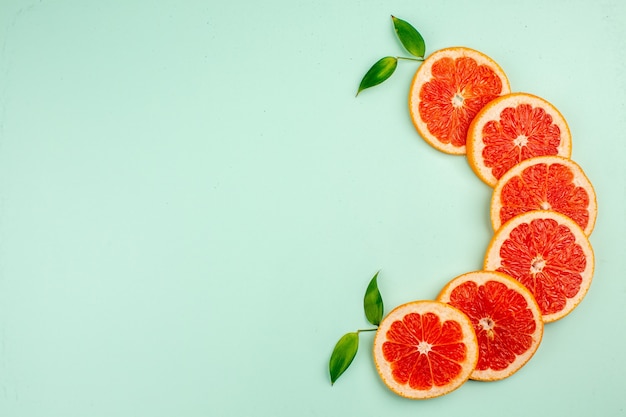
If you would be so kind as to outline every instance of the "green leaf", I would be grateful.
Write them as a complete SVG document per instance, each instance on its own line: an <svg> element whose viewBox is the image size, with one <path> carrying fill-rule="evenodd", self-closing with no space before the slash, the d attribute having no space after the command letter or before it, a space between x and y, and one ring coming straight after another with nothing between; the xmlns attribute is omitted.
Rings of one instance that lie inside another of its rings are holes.
<svg viewBox="0 0 626 417"><path fill-rule="evenodd" d="M377 284L378 271L371 280L367 288L364 298L364 306L365 314L369 322L374 325L378 325L382 319L383 315L383 302Z"/></svg>
<svg viewBox="0 0 626 417"><path fill-rule="evenodd" d="M365 89L378 85L388 79L394 72L397 66L397 58L389 56L382 58L373 65L364 76L358 88L357 95Z"/></svg>
<svg viewBox="0 0 626 417"><path fill-rule="evenodd" d="M406 50L413 55L420 58L423 58L425 53L425 41L421 35L412 25L405 21L394 16L391 15L396 34Z"/></svg>
<svg viewBox="0 0 626 417"><path fill-rule="evenodd" d="M357 352L359 343L358 332L351 332L344 335L337 343L330 358L329 365L329 369L331 381L333 385L337 379L342 375L352 362Z"/></svg>

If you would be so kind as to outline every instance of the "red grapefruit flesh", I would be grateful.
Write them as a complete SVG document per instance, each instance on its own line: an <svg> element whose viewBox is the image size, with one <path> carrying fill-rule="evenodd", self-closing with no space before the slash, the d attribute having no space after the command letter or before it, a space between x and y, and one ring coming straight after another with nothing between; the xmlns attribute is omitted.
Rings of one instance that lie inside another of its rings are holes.
<svg viewBox="0 0 626 417"><path fill-rule="evenodd" d="M408 303L397 307L381 322L374 341L374 357L377 369L384 383L394 392L407 398L418 399L432 398L446 394L458 388L468 379L478 360L478 348L475 334L469 318L457 309L445 303L424 300Z"/></svg>
<svg viewBox="0 0 626 417"><path fill-rule="evenodd" d="M420 65L412 81L409 98L409 109L414 126L425 141L440 151L451 154L466 154L466 138L469 125L476 114L489 102L499 96L510 92L509 82L504 72L497 63L483 53L464 47L451 47L434 52Z"/></svg>
<svg viewBox="0 0 626 417"><path fill-rule="evenodd" d="M593 276L594 262L593 250L585 233L575 222L565 215L551 211L538 210L524 213L513 218L496 231L486 252L484 269L502 272L515 278L528 288L534 296L541 310L544 322L551 322L559 319L570 313L581 301L588 291Z"/></svg>
<svg viewBox="0 0 626 417"><path fill-rule="evenodd" d="M479 380L490 381L503 379L517 372L535 353L541 341L543 333L543 324L541 311L530 291L514 278L498 272L488 271L477 271L464 274L450 281L442 290L437 299L450 304L465 313L471 320L478 339L479 351L479 359L477 365L469 378Z"/></svg>
<svg viewBox="0 0 626 417"><path fill-rule="evenodd" d="M501 176L519 162L535 156L556 155L567 157L571 156L571 136L569 128L563 116L553 105L544 99L527 93L511 93L495 99L482 108L473 120L468 130L467 139L467 155L470 165L478 177L486 183L493 187Z"/></svg>
<svg viewBox="0 0 626 417"><path fill-rule="evenodd" d="M590 235L594 227L597 214L597 203L594 188L579 165L569 159L557 156L542 156L528 159L514 166L499 180L494 188L491 204L491 220L495 231L504 223L519 214L533 210L551 210L559 212L571 218L584 230L586 235Z"/></svg>

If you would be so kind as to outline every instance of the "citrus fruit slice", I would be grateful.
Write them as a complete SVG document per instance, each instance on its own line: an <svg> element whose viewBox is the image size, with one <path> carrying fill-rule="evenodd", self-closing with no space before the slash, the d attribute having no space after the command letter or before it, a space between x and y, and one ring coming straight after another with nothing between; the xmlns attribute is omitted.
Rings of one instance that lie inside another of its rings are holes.
<svg viewBox="0 0 626 417"><path fill-rule="evenodd" d="M477 365L470 378L476 380L490 381L503 379L515 373L530 360L539 346L543 335L543 324L541 311L530 291L515 279L505 274L493 271L477 271L461 275L448 283L442 290L437 300L452 305L468 315L476 332L479 348L479 357Z"/></svg>
<svg viewBox="0 0 626 417"><path fill-rule="evenodd" d="M496 97L510 92L509 82L504 72L497 63L483 53L464 47L452 47L439 50L427 57L417 70L411 84L409 96L409 109L414 126L425 141L440 151L451 154L466 154L466 133L471 121L481 108Z"/></svg>
<svg viewBox="0 0 626 417"><path fill-rule="evenodd" d="M558 212L541 210L525 212L513 218L496 231L486 251L484 269L502 272L515 278L528 288L534 296L541 310L544 322L553 322L570 313L580 302L586 294L592 281L594 266L594 254L588 239L583 230L570 218Z"/></svg>
<svg viewBox="0 0 626 417"><path fill-rule="evenodd" d="M570 159L557 156L542 156L528 159L516 165L504 174L495 185L491 202L491 219L494 230L498 229L502 224L519 214L532 210L553 210L561 213L573 219L584 231L587 236L591 235L597 215L597 203L594 189L581 167Z"/></svg>
<svg viewBox="0 0 626 417"><path fill-rule="evenodd" d="M424 399L444 395L458 388L468 379L478 360L478 346L472 324L467 316L457 309L447 304L435 301L422 300L404 304L394 309L381 321L374 340L373 354L377 370L383 381L392 391L401 396L413 399Z"/></svg>
<svg viewBox="0 0 626 417"><path fill-rule="evenodd" d="M519 162L534 156L555 155L571 157L571 136L569 128L563 116L553 105L544 99L528 93L511 93L498 98L489 103L480 110L469 126L467 138L467 157L471 167L479 178L492 187L503 174Z"/></svg>

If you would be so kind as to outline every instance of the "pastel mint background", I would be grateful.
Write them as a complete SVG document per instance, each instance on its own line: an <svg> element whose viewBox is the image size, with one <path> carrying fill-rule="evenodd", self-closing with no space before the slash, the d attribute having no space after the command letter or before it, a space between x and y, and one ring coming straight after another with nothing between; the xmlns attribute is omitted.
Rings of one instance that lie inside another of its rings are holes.
<svg viewBox="0 0 626 417"><path fill-rule="evenodd" d="M180 1L0 0L0 415L8 417L245 416L591 416L625 416L626 258L626 163L626 3L619 0L448 1ZM600 213L591 240L597 259L594 283L580 307L562 321L546 326L543 343L530 363L510 379L493 383L469 382L450 395L420 403L392 395L377 377L370 352L373 333L362 333L360 350L350 369L331 387L326 367L333 345L346 332L367 327L361 300L369 279L377 270L386 311L409 300L434 298L448 279L480 267L491 232L488 216L490 189L474 176L465 159L438 153L415 134L405 103L415 63L402 62L391 80L354 98L361 77L380 56L405 54L392 32L391 13L416 25L426 40L427 52L462 44L486 52L506 70L514 91L525 91L547 98L563 112L573 133L573 159L583 167L597 190Z"/></svg>

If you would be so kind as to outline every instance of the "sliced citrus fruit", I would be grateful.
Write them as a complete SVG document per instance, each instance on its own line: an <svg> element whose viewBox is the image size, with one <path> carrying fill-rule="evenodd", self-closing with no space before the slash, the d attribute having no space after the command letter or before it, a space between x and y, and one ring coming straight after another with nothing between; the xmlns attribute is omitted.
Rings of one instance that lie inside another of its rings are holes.
<svg viewBox="0 0 626 417"><path fill-rule="evenodd" d="M471 167L479 178L492 187L505 172L521 161L535 156L554 155L571 157L571 134L565 119L552 104L544 99L528 93L511 93L498 98L489 103L480 110L469 126L467 138L467 157Z"/></svg>
<svg viewBox="0 0 626 417"><path fill-rule="evenodd" d="M528 288L534 296L541 310L544 322L551 322L559 319L570 313L580 302L586 294L592 281L594 266L594 254L589 240L580 226L567 216L553 211L538 210L524 213L511 219L495 232L486 252L484 269L502 272L515 278Z"/></svg>
<svg viewBox="0 0 626 417"><path fill-rule="evenodd" d="M543 335L543 324L541 311L530 291L518 281L507 275L493 271L477 271L464 274L450 281L442 290L437 299L458 308L470 318L477 336L479 348L479 358L475 369L470 376L470 379L488 381L501 380L515 373L530 360L539 346Z"/></svg>
<svg viewBox="0 0 626 417"><path fill-rule="evenodd" d="M509 82L504 72L496 62L481 52L466 47L452 47L439 50L427 57L417 70L411 84L409 96L409 109L413 124L425 141L440 151L451 154L466 154L466 134L470 123L479 110L496 97L510 92Z"/></svg>
<svg viewBox="0 0 626 417"><path fill-rule="evenodd" d="M561 213L573 219L585 232L589 236L593 230L597 214L597 203L594 189L581 167L570 159L557 156L542 156L528 159L516 165L504 174L495 185L491 202L491 219L494 230L498 229L502 224L519 214L533 210L553 210Z"/></svg>
<svg viewBox="0 0 626 417"><path fill-rule="evenodd" d="M373 354L377 370L383 381L392 391L401 396L414 399L424 399L444 395L458 388L468 379L478 360L478 346L472 324L467 316L457 309L447 304L435 301L422 300L403 304L392 311L381 321L374 340Z"/></svg>

